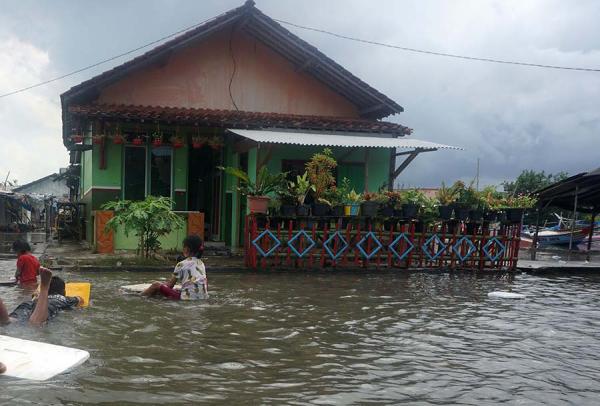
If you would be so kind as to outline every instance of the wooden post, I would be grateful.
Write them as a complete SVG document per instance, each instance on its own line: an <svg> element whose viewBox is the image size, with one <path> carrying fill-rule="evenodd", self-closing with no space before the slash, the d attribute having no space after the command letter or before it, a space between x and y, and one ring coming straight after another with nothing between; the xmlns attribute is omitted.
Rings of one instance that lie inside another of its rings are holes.
<svg viewBox="0 0 600 406"><path fill-rule="evenodd" d="M588 236L588 242L587 247L586 260L589 262L591 258L591 252L590 254L591 248L593 235L594 233L594 229L596 214L596 209L594 206L591 216L590 228Z"/></svg>
<svg viewBox="0 0 600 406"><path fill-rule="evenodd" d="M532 242L531 253L531 260L536 260L537 246L539 229L540 227L540 221L541 211L539 207L537 210L536 221L536 225L534 237Z"/></svg>
<svg viewBox="0 0 600 406"><path fill-rule="evenodd" d="M575 189L574 207L573 212L573 217L571 227L571 231L569 241L568 260L570 260L572 248L573 239L573 235L575 227L575 224L577 220L577 216L578 196L578 184Z"/></svg>

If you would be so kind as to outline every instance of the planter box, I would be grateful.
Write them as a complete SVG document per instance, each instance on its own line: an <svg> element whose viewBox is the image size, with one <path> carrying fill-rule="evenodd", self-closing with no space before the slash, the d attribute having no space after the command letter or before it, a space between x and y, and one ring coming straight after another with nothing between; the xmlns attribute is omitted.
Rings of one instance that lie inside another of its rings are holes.
<svg viewBox="0 0 600 406"><path fill-rule="evenodd" d="M252 213L257 213L266 214L268 211L268 204L271 198L264 196L247 196L247 200L249 211Z"/></svg>

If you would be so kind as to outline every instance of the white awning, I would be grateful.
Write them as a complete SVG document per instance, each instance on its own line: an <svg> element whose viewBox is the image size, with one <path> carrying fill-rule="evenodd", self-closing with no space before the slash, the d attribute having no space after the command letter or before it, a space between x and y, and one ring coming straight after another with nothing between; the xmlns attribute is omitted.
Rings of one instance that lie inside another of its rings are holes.
<svg viewBox="0 0 600 406"><path fill-rule="evenodd" d="M326 132L305 132L278 130L257 130L235 129L227 129L231 132L259 143L276 143L283 144L327 146L348 147L370 147L393 148L418 149L429 150L442 149L463 150L459 147L441 144L409 138L393 138L381 136L380 132L362 136L351 134L342 134L338 133L334 134Z"/></svg>

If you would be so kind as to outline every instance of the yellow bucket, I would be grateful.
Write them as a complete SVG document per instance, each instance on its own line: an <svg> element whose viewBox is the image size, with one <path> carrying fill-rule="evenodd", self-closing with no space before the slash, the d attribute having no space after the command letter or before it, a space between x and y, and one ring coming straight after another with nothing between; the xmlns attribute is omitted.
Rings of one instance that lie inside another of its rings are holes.
<svg viewBox="0 0 600 406"><path fill-rule="evenodd" d="M89 305L91 290L91 284L86 282L70 282L66 283L65 290L66 296L71 296L69 297L77 296L83 299L82 307L86 307Z"/></svg>

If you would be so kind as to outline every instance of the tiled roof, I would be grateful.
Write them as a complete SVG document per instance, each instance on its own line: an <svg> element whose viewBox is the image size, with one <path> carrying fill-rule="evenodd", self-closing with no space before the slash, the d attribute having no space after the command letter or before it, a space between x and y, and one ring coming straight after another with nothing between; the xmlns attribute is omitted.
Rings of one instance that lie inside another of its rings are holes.
<svg viewBox="0 0 600 406"><path fill-rule="evenodd" d="M284 128L352 132L376 132L403 136L410 134L412 130L399 124L382 121L341 117L316 116L227 110L201 109L151 106L91 104L69 106L69 113L74 117L80 117L104 120L124 120L201 125L205 126L246 128L250 129L265 128Z"/></svg>

